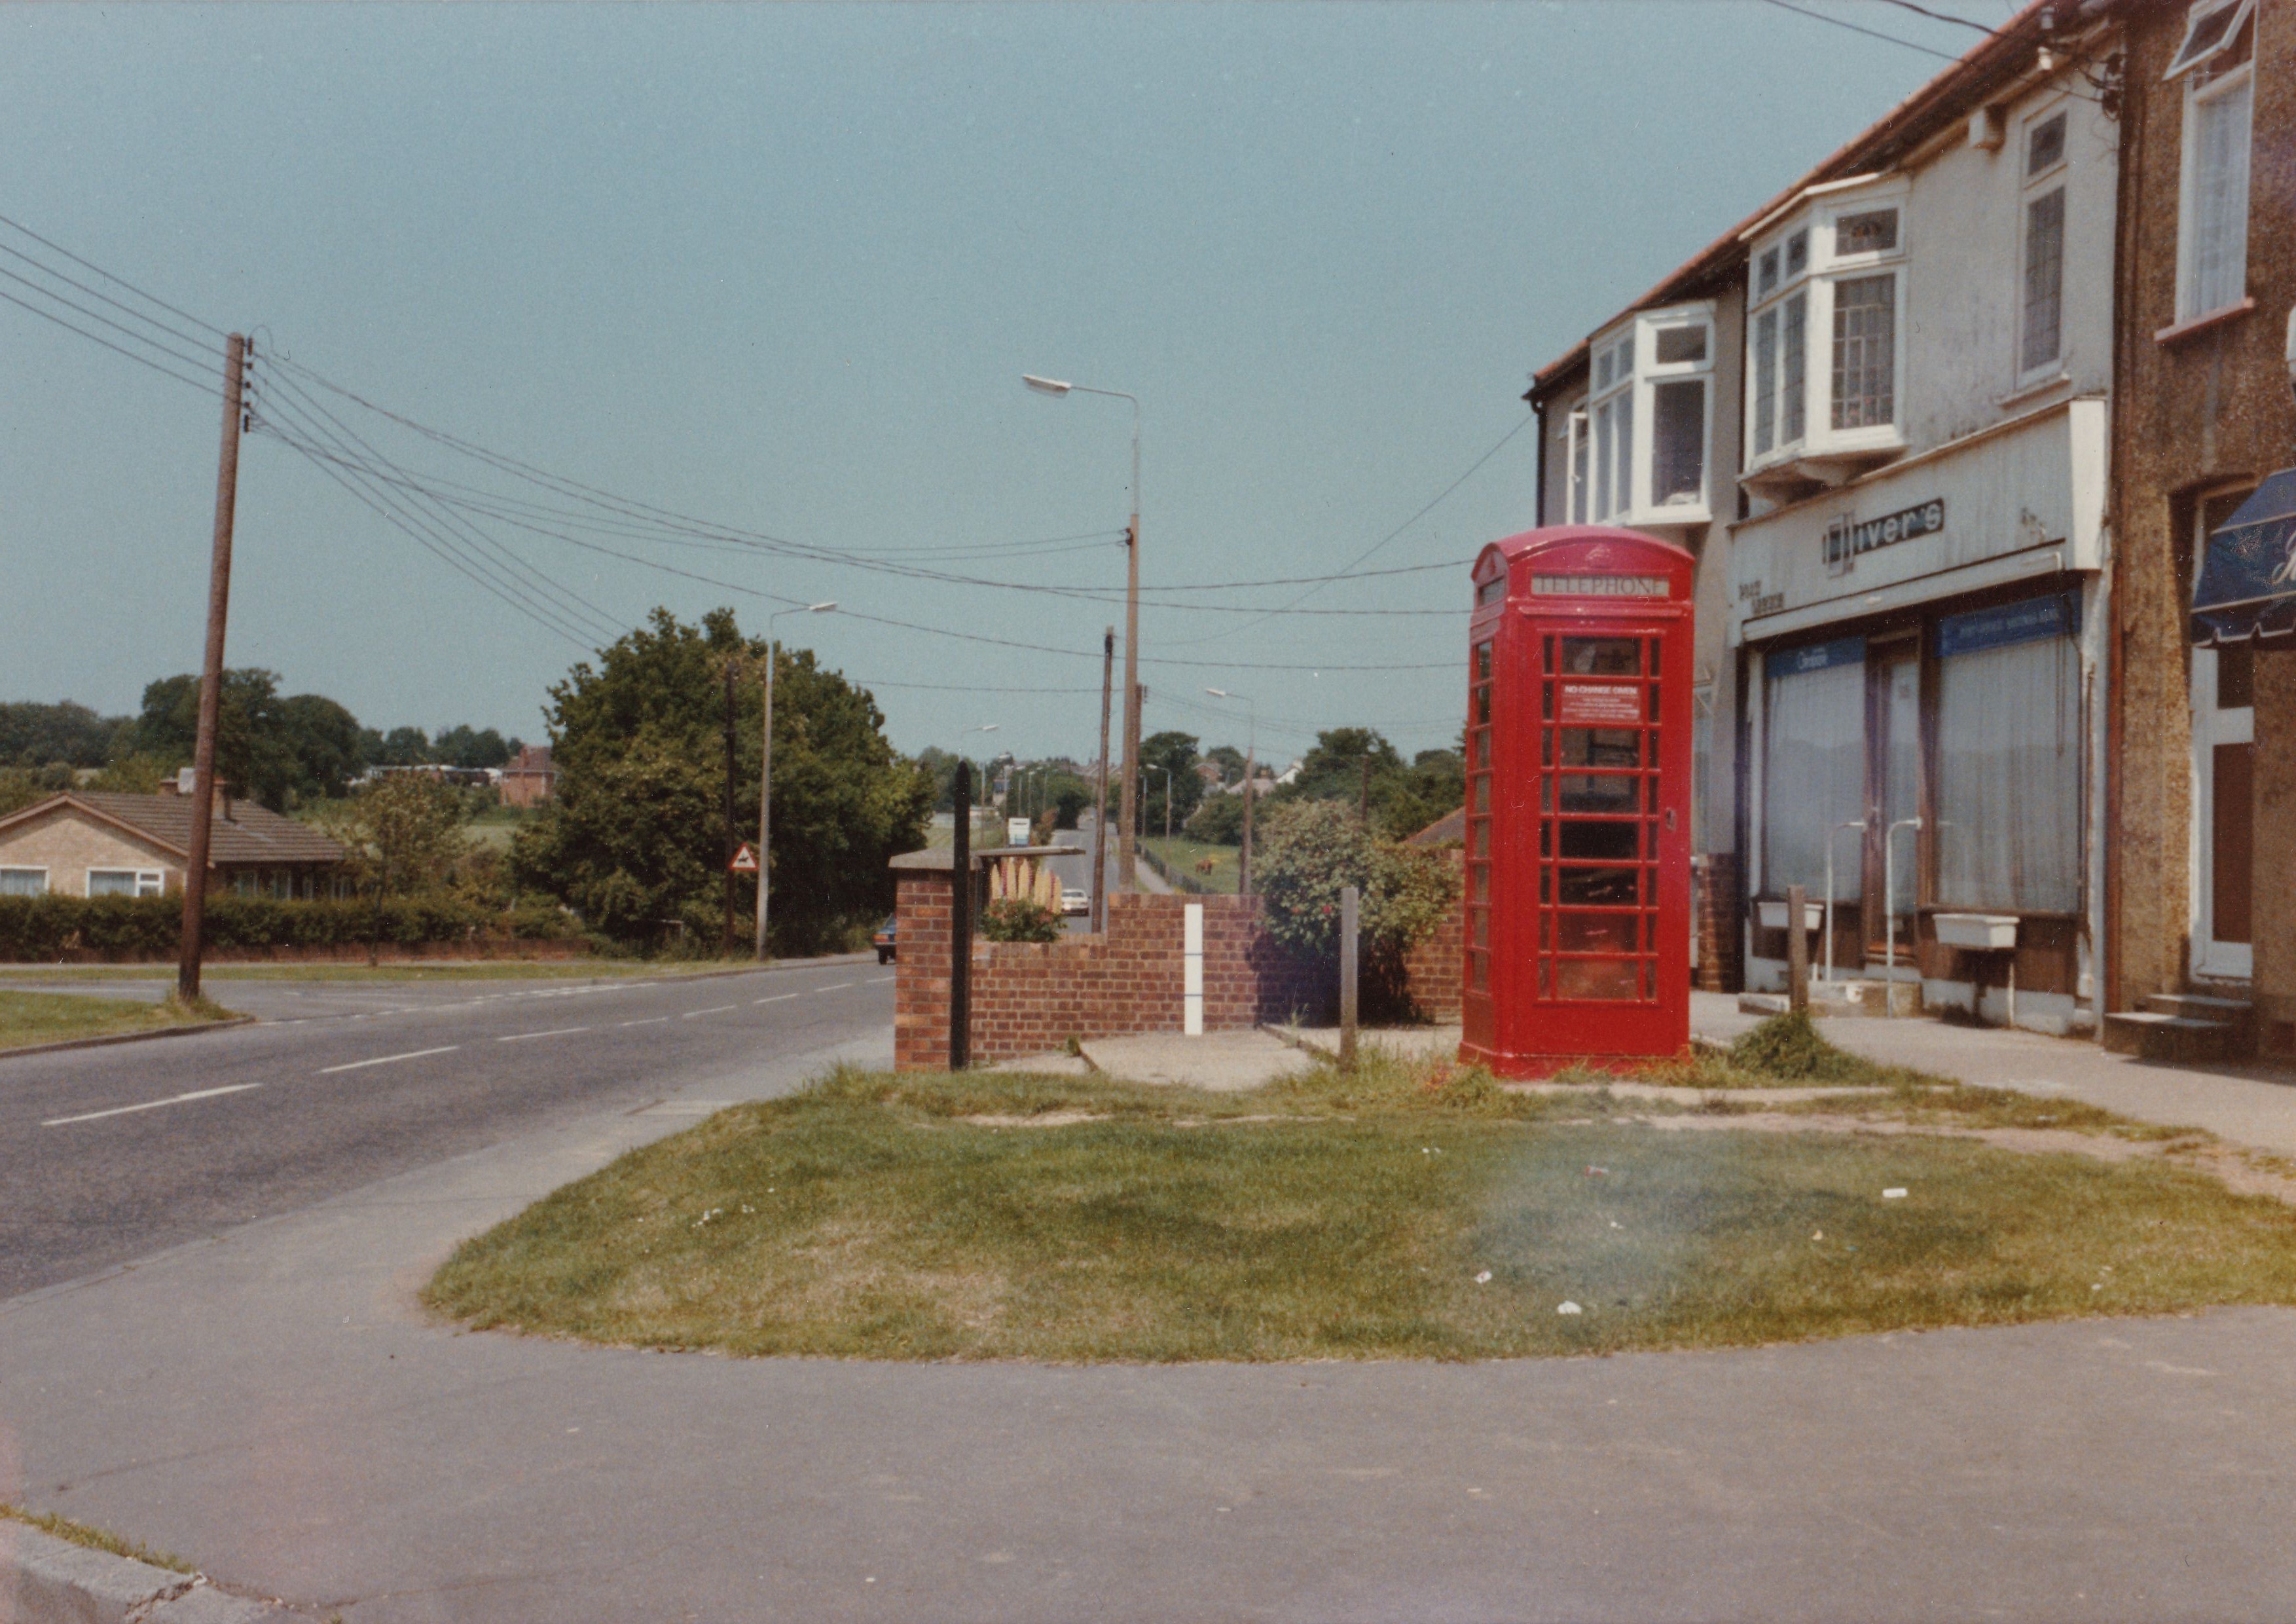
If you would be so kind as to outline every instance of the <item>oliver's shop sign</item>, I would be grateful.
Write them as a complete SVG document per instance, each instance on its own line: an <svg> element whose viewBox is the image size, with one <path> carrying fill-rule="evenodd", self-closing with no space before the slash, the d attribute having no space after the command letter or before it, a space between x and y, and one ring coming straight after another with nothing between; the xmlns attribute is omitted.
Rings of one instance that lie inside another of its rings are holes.
<svg viewBox="0 0 2296 1624"><path fill-rule="evenodd" d="M1841 514L1832 522L1824 537L1824 560L1830 573L1844 573L1853 568L1856 556L1901 542L1943 530L1947 505L1941 496L1875 519L1860 521L1852 514Z"/></svg>

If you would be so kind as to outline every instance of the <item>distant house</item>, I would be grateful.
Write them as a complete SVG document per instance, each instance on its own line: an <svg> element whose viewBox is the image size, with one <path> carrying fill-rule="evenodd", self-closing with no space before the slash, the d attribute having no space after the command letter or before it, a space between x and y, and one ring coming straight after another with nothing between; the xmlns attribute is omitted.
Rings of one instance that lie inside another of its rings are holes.
<svg viewBox="0 0 2296 1624"><path fill-rule="evenodd" d="M1465 835L1465 812L1464 806L1448 812L1407 838L1404 843L1409 846L1437 849L1463 846Z"/></svg>
<svg viewBox="0 0 2296 1624"><path fill-rule="evenodd" d="M502 802L508 806L532 807L551 800L554 792L555 774L549 745L528 745L522 747L512 763L500 770L498 784Z"/></svg>
<svg viewBox="0 0 2296 1624"><path fill-rule="evenodd" d="M156 896L180 891L189 855L193 801L181 796L105 793L74 790L56 795L0 819L0 895ZM335 895L345 849L317 831L242 799L218 799L209 835L209 888L245 896L306 898Z"/></svg>

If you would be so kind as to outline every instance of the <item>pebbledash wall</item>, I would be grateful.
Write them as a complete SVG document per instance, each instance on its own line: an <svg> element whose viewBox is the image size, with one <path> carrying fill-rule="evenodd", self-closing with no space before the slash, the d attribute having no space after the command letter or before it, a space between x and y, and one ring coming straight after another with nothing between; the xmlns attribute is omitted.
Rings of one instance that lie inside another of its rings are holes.
<svg viewBox="0 0 2296 1624"><path fill-rule="evenodd" d="M1185 907L1203 907L1203 1021L1206 1031L1243 1029L1313 1010L1332 995L1314 971L1289 956L1267 933L1254 898L1136 895L1109 896L1106 931L1044 944L973 941L971 1054L976 1064L1056 1050L1066 1039L1183 1029ZM900 1070L939 1070L947 1063L949 1030L950 957L948 873L946 868L898 874L895 1065Z"/></svg>

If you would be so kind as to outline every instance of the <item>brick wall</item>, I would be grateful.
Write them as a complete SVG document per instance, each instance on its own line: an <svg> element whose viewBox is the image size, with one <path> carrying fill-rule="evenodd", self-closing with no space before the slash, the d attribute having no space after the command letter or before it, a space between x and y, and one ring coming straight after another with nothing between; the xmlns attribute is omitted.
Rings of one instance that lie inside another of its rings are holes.
<svg viewBox="0 0 2296 1624"><path fill-rule="evenodd" d="M1437 1023L1456 1022L1461 1019L1464 968L1465 890L1462 882L1460 903L1434 931L1413 946L1404 956L1405 990L1420 1014ZM1446 854L1456 867L1464 871L1464 848L1450 848Z"/></svg>
<svg viewBox="0 0 2296 1624"><path fill-rule="evenodd" d="M1332 996L1323 977L1289 958L1265 932L1257 898L1115 895L1109 897L1107 930L1050 943L993 943L974 939L972 959L971 1054L976 1064L1058 1049L1065 1039L1182 1029L1184 908L1192 902L1204 907L1204 1024L1207 1030L1242 1029L1314 1008ZM895 1065L901 1070L937 1070L947 1062L949 998L949 891L947 874L915 870L898 876Z"/></svg>
<svg viewBox="0 0 2296 1624"><path fill-rule="evenodd" d="M1700 990L1730 993L1744 990L1742 893L1735 852L1702 853L1693 859L1693 905L1698 954L1693 984Z"/></svg>

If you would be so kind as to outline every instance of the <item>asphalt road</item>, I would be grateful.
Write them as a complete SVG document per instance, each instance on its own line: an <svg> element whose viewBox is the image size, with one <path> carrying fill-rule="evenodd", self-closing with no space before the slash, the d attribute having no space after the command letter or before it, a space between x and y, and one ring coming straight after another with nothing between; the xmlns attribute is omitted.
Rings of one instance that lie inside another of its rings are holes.
<svg viewBox="0 0 2296 1624"><path fill-rule="evenodd" d="M291 1210L419 1166L592 1112L643 1105L687 1084L885 1029L891 1021L893 970L861 960L674 981L345 983L217 980L209 991L262 1023L224 1032L0 1060L0 1299L141 1257L229 1226ZM148 981L70 989L156 996Z"/></svg>

